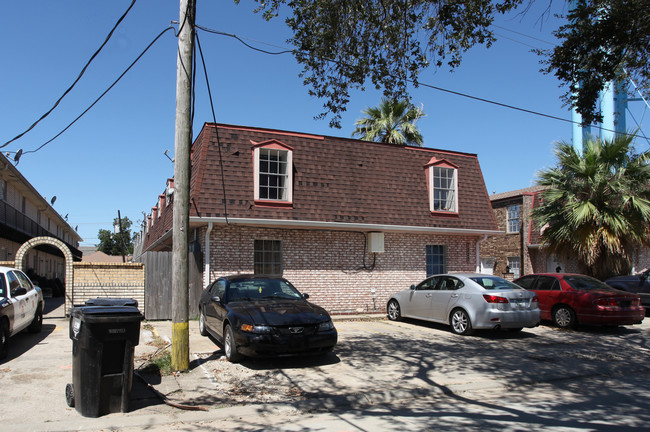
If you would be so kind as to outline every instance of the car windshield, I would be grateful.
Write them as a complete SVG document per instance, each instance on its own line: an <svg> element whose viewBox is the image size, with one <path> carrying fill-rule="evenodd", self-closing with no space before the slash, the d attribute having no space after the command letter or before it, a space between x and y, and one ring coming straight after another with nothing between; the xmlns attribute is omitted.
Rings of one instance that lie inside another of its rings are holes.
<svg viewBox="0 0 650 432"><path fill-rule="evenodd" d="M564 276L564 280L572 287L577 290L600 290L604 289L609 290L612 288L608 285L594 278L587 276Z"/></svg>
<svg viewBox="0 0 650 432"><path fill-rule="evenodd" d="M272 299L278 298L298 300L303 298L301 294L287 281L282 279L258 278L252 278L248 279L240 279L231 281L229 287L229 300Z"/></svg>
<svg viewBox="0 0 650 432"><path fill-rule="evenodd" d="M476 276L474 277L470 277L471 280L477 283L487 290L494 290L513 289L521 290L522 288L515 284L497 276Z"/></svg>

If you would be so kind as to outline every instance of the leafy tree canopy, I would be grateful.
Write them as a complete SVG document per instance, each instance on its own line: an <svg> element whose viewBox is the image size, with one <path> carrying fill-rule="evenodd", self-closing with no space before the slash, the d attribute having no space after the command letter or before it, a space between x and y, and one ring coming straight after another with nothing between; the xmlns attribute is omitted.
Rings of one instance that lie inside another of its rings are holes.
<svg viewBox="0 0 650 432"><path fill-rule="evenodd" d="M256 9L268 20L279 15L283 4L290 8L285 21L294 34L288 42L294 46L294 55L303 68L301 75L311 95L324 100L324 110L317 118L331 115L330 126L340 128L340 121L353 89L365 89L367 84L383 91L386 98L393 100L409 100L408 85L417 86L420 73L428 67L436 69L446 64L452 69L460 65L464 53L478 43L489 47L496 39L491 25L497 15L521 8L525 14L533 0L255 0L260 6ZM564 98L575 103L586 121L598 116L595 105L598 89L624 67L628 74L637 78L638 84L647 90L650 81L648 61L650 10L646 0L579 0L576 9L565 18L577 20L562 27L555 35L563 42L556 50L541 53L548 57L546 72L554 72L563 83L572 87ZM584 82L581 88L575 86L580 80ZM577 96L570 96L573 90L579 91Z"/></svg>
<svg viewBox="0 0 650 432"><path fill-rule="evenodd" d="M100 242L97 247L97 250L105 253L108 255L128 255L133 253L133 241L131 229L132 223L128 217L123 217L121 220L122 233L118 232L117 233L104 229L99 229L98 236ZM115 217L113 224L114 226L119 224L119 219Z"/></svg>
<svg viewBox="0 0 650 432"><path fill-rule="evenodd" d="M562 253L578 258L585 272L601 279L629 271L634 249L640 246L650 246L650 151L638 154L634 152L631 136L627 135L611 140L589 139L583 153L579 154L572 145L564 142L557 144L555 151L558 161L555 167L538 173L538 184L548 187L542 193L542 204L533 210L533 216L543 231L542 238L550 253Z"/></svg>
<svg viewBox="0 0 650 432"><path fill-rule="evenodd" d="M423 138L418 128L415 123L420 118L426 116L421 108L413 106L406 100L398 101L383 99L378 107L370 107L362 112L365 116L354 123L356 127L351 136L357 136L363 140L389 143L402 145L406 144L422 146L424 142Z"/></svg>
<svg viewBox="0 0 650 432"><path fill-rule="evenodd" d="M569 104L576 107L583 117L583 123L590 123L601 118L597 105L598 95L606 82L612 81L619 77L623 79L632 79L646 97L650 96L650 2L646 0L579 0L567 16L568 22L554 33L562 43L552 50L539 52L547 56L545 72L555 74L559 80L568 85L569 89L562 98Z"/></svg>

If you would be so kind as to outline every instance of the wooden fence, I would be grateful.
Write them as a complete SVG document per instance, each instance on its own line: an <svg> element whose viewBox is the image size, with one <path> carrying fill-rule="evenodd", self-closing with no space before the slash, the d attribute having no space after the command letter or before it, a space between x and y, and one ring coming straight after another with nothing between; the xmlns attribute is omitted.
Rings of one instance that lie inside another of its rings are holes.
<svg viewBox="0 0 650 432"><path fill-rule="evenodd" d="M145 265L145 319L150 320L172 320L172 252L147 252L138 259ZM189 263L189 318L198 317L198 301L203 288L202 269L202 252L189 253L188 259Z"/></svg>

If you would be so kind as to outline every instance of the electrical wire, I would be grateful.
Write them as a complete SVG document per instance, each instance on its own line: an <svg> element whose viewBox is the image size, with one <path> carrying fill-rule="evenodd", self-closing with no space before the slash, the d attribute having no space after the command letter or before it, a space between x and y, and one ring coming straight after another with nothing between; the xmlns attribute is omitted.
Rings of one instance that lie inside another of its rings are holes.
<svg viewBox="0 0 650 432"><path fill-rule="evenodd" d="M221 173L222 187L223 193L224 213L226 225L229 225L226 187L222 153L222 150L219 135L219 129L216 124L216 118L212 95L212 94L209 82L207 70L199 38L198 33L195 33L195 36L205 76L212 115L213 122L215 123L215 128L219 158L219 162Z"/></svg>
<svg viewBox="0 0 650 432"><path fill-rule="evenodd" d="M33 150L24 151L23 154L34 153L40 150L60 136L65 132L81 118L96 104L125 76L128 72L160 38L162 35L170 30L174 30L174 27L170 26L165 29L156 36L153 40L122 73L100 96L79 115L63 129L53 137L37 148Z"/></svg>
<svg viewBox="0 0 650 432"><path fill-rule="evenodd" d="M240 37L234 34L227 33L217 30L198 25L196 25L196 28L200 29L206 32L218 35L230 37L235 39L247 47L251 49L265 54L272 55L280 55L284 54L293 53L295 50L286 50L275 52L264 50L253 46L247 43Z"/></svg>
<svg viewBox="0 0 650 432"><path fill-rule="evenodd" d="M119 25L127 15L136 2L136 0L133 0L127 9L117 21L101 45L94 53L87 62L72 84L64 92L57 100L52 107L30 126L26 130L19 134L17 136L1 145L0 148L4 148L11 143L19 139L29 132L52 112L76 85L80 80L92 62L106 45Z"/></svg>
<svg viewBox="0 0 650 432"><path fill-rule="evenodd" d="M522 112L572 124L582 124L572 120L527 109L475 96L460 92L447 89L418 81L417 85L436 90L479 101ZM239 36L197 25L197 28L212 34L235 38L249 48L256 51L271 55L277 55L293 53L293 50L287 50L276 52L267 51L250 45L244 42ZM591 126L602 131L616 132L616 131L596 125ZM331 59L324 60L335 63L341 63ZM415 81L407 80L409 82L415 85ZM531 36L526 36L534 39L538 39ZM540 39L541 42L550 43Z"/></svg>

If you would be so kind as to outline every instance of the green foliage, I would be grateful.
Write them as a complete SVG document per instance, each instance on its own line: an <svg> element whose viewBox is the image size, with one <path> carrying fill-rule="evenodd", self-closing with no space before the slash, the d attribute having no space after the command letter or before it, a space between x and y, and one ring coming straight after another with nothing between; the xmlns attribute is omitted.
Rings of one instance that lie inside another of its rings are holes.
<svg viewBox="0 0 650 432"><path fill-rule="evenodd" d="M123 217L121 220L122 233L117 233L104 229L99 230L98 235L99 243L96 250L106 253L108 255L113 255L117 256L122 254L129 255L133 253L133 235L131 231L132 222L130 221L128 217ZM114 225L117 225L119 222L118 218L114 218Z"/></svg>
<svg viewBox="0 0 650 432"><path fill-rule="evenodd" d="M431 65L437 68L446 63L452 69L461 63L463 53L476 44L490 45L496 40L490 27L496 13L502 13L520 4L524 0L408 0L256 0L260 5L257 9L267 20L277 16L282 5L287 4L292 14L285 19L294 36L288 41L295 47L294 56L303 67L302 76L312 95L325 100L324 111L319 118L332 114L329 126L340 127L341 114L345 109L352 89L364 89L367 84L383 90L386 98L393 100L408 100L407 84L411 81L416 87L420 72Z"/></svg>
<svg viewBox="0 0 650 432"><path fill-rule="evenodd" d="M628 272L631 264L630 259L635 247L650 246L650 150L636 155L632 146L632 137L624 136L608 141L589 139L581 156L570 144L563 142L557 144L555 152L558 162L555 167L538 173L538 184L548 187L542 193L542 204L533 210L533 217L544 230L542 236L545 245L551 253L567 253L578 258L587 273L602 279L614 275Z"/></svg>
<svg viewBox="0 0 650 432"><path fill-rule="evenodd" d="M365 117L357 120L355 123L356 128L352 134L353 137L356 136L363 140L403 145L406 144L422 146L424 141L422 136L419 130L415 124L418 119L426 115L421 108L414 107L408 101L404 100L400 101L390 100L384 98L378 107L370 107L363 111Z"/></svg>
<svg viewBox="0 0 650 432"><path fill-rule="evenodd" d="M617 78L632 78L646 96L650 96L650 3L646 0L582 0L576 2L573 9L567 14L568 23L554 33L563 42L553 49L539 52L547 57L545 72L554 74L570 88L562 98L569 104L576 107L583 117L583 122L588 123L601 119L597 105L599 92L604 88L604 84Z"/></svg>
<svg viewBox="0 0 650 432"><path fill-rule="evenodd" d="M491 26L496 15L521 8L521 14L528 13L532 0L322 0L255 0L260 6L256 9L268 20L278 16L284 4L289 10L285 20L294 35L287 41L294 46L294 56L303 68L301 75L310 94L325 101L318 119L331 115L330 126L340 128L341 114L345 111L352 90L373 87L384 92L385 97L392 100L409 100L408 85L417 87L420 74L427 68L437 69L445 65L452 69L459 66L466 51L478 44L490 47L496 38ZM648 50L650 46L650 8L647 0L579 0L574 11L564 17L572 21L558 30L555 35L563 42L553 51L538 51L547 57L546 73L554 73L565 84L572 87L563 99L575 104L587 122L599 116L595 103L599 89L619 72L630 75L650 98L650 74Z"/></svg>

